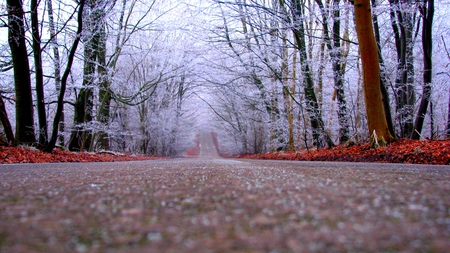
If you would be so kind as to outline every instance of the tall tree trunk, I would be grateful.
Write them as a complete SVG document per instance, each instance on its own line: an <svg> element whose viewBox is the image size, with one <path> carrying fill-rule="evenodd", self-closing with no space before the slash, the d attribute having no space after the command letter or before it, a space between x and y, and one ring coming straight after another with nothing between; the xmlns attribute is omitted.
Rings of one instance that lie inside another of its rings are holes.
<svg viewBox="0 0 450 253"><path fill-rule="evenodd" d="M332 63L334 83L336 94L338 101L338 119L340 127L339 130L339 135L340 143L346 143L349 139L349 132L350 126L348 117L350 116L347 108L344 89L344 76L345 74L341 67L342 58L341 49L340 20L340 12L339 7L340 0L333 0L332 17L333 17L332 38L330 38L328 26L328 14L321 0L316 0L316 2L322 11L324 35Z"/></svg>
<svg viewBox="0 0 450 253"><path fill-rule="evenodd" d="M110 149L110 139L107 130L109 126L110 118L110 106L112 99L112 95L110 87L113 75L108 73L108 67L112 73L115 71L116 65L121 52L124 41L126 41L126 36L122 39L122 33L127 34L122 30L127 28L123 24L125 16L125 12L127 4L127 0L123 0L120 13L118 33L116 37L114 53L108 65L106 59L106 43L107 39L106 32L106 25L103 20L99 20L100 31L99 32L98 59L99 66L98 67L98 72L100 80L99 87L99 106L97 116L97 121L101 122L103 129L100 131L98 139L97 147L101 149L108 150ZM98 14L103 19L105 15L104 11Z"/></svg>
<svg viewBox="0 0 450 253"><path fill-rule="evenodd" d="M397 58L398 64L395 88L396 98L396 108L399 120L401 133L400 132L401 137L410 137L413 131L414 104L415 102L414 81L413 50L414 45L413 34L414 19L412 14L408 12L412 7L412 0L389 0L391 7L391 19L397 51Z"/></svg>
<svg viewBox="0 0 450 253"><path fill-rule="evenodd" d="M356 28L360 51L363 70L364 88L364 94L369 132L371 136L371 141L372 145L377 144L384 145L392 141L393 138L389 131L383 107L380 85L380 69L378 57L378 52L372 24L372 18L370 0L355 0L354 3Z"/></svg>
<svg viewBox="0 0 450 253"><path fill-rule="evenodd" d="M27 50L25 40L24 12L21 0L7 0L8 22L8 41L10 46L14 72L14 80L16 101L15 105L16 111L16 125L15 144L32 144L36 142L35 135L33 105L29 64Z"/></svg>
<svg viewBox="0 0 450 253"><path fill-rule="evenodd" d="M76 151L81 151L89 148L92 140L92 131L88 129L88 124L92 121L93 105L93 91L95 67L95 61L96 59L94 51L94 40L90 40L85 46L84 53L84 67L82 87L75 102L74 119L74 125L69 145L69 150Z"/></svg>
<svg viewBox="0 0 450 253"><path fill-rule="evenodd" d="M39 29L38 14L38 5L37 0L30 0L31 17L32 29L33 45L33 49L35 69L36 94L37 102L37 107L39 127L38 135L39 137L39 145L42 147L46 146L48 139L47 117L46 112L45 106L44 87L44 83L42 63L41 46L41 41Z"/></svg>
<svg viewBox="0 0 450 253"><path fill-rule="evenodd" d="M306 50L305 31L303 23L303 16L304 16L302 4L300 0L291 0L294 12L293 15L293 20L295 25L293 28L293 32L300 58L301 69L303 76L303 82L306 101L306 110L307 110L311 121L311 125L313 133L313 144L317 147L332 147L334 144L329 135L325 130L324 125L314 89L314 84L308 59Z"/></svg>
<svg viewBox="0 0 450 253"><path fill-rule="evenodd" d="M99 88L99 104L97 120L102 124L102 130L100 130L98 141L98 148L106 150L109 150L110 148L109 136L107 130L109 125L110 115L110 106L112 98L110 88L110 80L106 64L106 28L103 24L100 31L98 53L98 73L100 81Z"/></svg>
<svg viewBox="0 0 450 253"><path fill-rule="evenodd" d="M104 10L102 9L103 1L93 1L90 6L89 18L87 19L88 33L86 33L86 38L87 42L84 49L84 66L82 87L75 102L74 121L74 128L71 135L69 146L69 150L75 151L90 150L93 148L93 130L90 129L94 114L94 95L95 75L96 67L99 63L99 53L102 36L104 21Z"/></svg>
<svg viewBox="0 0 450 253"><path fill-rule="evenodd" d="M294 106L293 108L294 103L293 98L295 91L295 83L290 84L289 75L289 63L288 65L289 58L289 54L287 42L287 35L285 31L282 32L283 49L282 68L283 88L283 92L285 103L285 110L287 115L288 127L288 142L287 149L292 152L295 148L294 133Z"/></svg>
<svg viewBox="0 0 450 253"><path fill-rule="evenodd" d="M81 0L79 5L77 22L78 26L75 39L71 49L68 56L68 60L67 65L61 80L61 86L60 92L58 97L57 108L53 123L52 135L50 140L45 150L47 152L51 152L54 148L56 144L58 137L58 132L64 107L64 96L67 84L67 80L69 76L75 55L81 36L83 28L83 12L85 0Z"/></svg>
<svg viewBox="0 0 450 253"><path fill-rule="evenodd" d="M49 22L50 41L50 45L52 49L54 58L53 60L54 70L55 88L58 94L60 92L61 86L61 68L60 61L61 63L60 57L57 38L55 22L54 21L54 16L52 0L46 0L47 4L47 10ZM59 132L64 132L64 111L61 114L61 119L59 128ZM59 135L58 140L59 144L64 145L64 135Z"/></svg>
<svg viewBox="0 0 450 253"><path fill-rule="evenodd" d="M385 112L386 118L387 123L392 136L395 136L395 132L390 106L390 101L389 94L387 89L387 85L389 81L386 72L386 68L382 54L381 47L381 42L378 21L378 17L374 12L373 17L373 22L376 42L377 42L378 53L380 65L380 86L382 95L384 112ZM371 0L373 8L377 6L377 0Z"/></svg>
<svg viewBox="0 0 450 253"><path fill-rule="evenodd" d="M414 130L411 137L413 139L420 139L422 129L424 120L431 97L432 89L431 85L432 79L432 43L433 45L432 36L432 25L434 13L434 0L425 0L423 4L420 8L421 13L423 22L422 31L422 45L424 54L423 59L424 64L423 81L423 89L422 96L419 108L416 117L414 126Z"/></svg>

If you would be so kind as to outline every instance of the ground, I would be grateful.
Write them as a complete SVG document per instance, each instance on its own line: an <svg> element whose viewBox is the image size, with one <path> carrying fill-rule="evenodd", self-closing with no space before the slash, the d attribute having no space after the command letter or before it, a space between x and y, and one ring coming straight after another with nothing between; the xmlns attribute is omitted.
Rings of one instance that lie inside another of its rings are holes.
<svg viewBox="0 0 450 253"><path fill-rule="evenodd" d="M448 252L450 245L450 166L385 163L363 163L304 161L283 161L252 159L222 159L218 157L214 138L199 135L196 152L202 158L186 158L166 159L108 152L88 153L74 153L57 149L51 155L25 147L0 149L0 160L7 164L0 164L0 252L250 252ZM387 147L373 150L364 145L307 152L282 152L248 157L285 159L318 160L441 163L448 164L448 141L400 141ZM103 161L97 164L88 161Z"/></svg>
<svg viewBox="0 0 450 253"><path fill-rule="evenodd" d="M140 155L125 153L118 153L106 151L92 152L73 152L57 148L56 147L52 153L47 153L31 147L0 147L0 163L4 164L23 163L49 163L72 162L105 162L128 161L149 160L156 159L159 157L144 155Z"/></svg>
<svg viewBox="0 0 450 253"><path fill-rule="evenodd" d="M392 164L271 161L235 159L187 158L181 159L104 163L72 163L0 165L0 252L235 252L447 252L450 247L450 166Z"/></svg>
<svg viewBox="0 0 450 253"><path fill-rule="evenodd" d="M371 148L369 144L363 144L350 146L342 145L329 149L325 149L310 151L304 150L297 152L282 152L239 156L243 158L268 159L285 160L314 161L336 161L359 162L397 163L420 164L450 165L450 140L426 140L422 141L414 140L408 140L404 139L392 143L385 147Z"/></svg>
<svg viewBox="0 0 450 253"><path fill-rule="evenodd" d="M370 149L369 144L349 145L341 145L331 149L309 150L304 150L293 152L281 152L260 154L242 155L237 157L242 158L266 159L287 160L310 161L332 161L365 162L400 163L450 165L450 140L427 140L423 141L407 140L400 140L385 147L381 147L376 149ZM13 163L34 163L77 162L105 162L120 161L149 160L158 158L153 156L137 155L124 153L104 152L97 152L93 153L83 152L76 153L62 150L57 148L51 153L44 153L32 148L26 147L0 147L0 163L6 164ZM188 151L186 156L193 157L206 153L210 156L215 155L217 151L210 147L209 142L217 140L208 140L203 134L199 136L198 146Z"/></svg>

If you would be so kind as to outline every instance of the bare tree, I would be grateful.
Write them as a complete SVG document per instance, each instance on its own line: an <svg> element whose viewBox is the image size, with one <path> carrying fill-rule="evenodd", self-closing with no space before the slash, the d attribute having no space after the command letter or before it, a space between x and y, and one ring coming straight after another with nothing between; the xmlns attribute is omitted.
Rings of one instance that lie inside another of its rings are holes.
<svg viewBox="0 0 450 253"><path fill-rule="evenodd" d="M85 0L81 0L79 5L78 12L78 16L77 20L78 26L76 34L75 39L69 53L67 65L61 80L61 85L58 97L57 108L53 123L52 135L50 140L48 144L45 148L45 152L51 152L55 147L58 137L58 133L60 125L62 115L64 107L64 97L66 89L68 79L72 66L75 55L79 42L80 42L83 29L83 11L85 3Z"/></svg>
<svg viewBox="0 0 450 253"><path fill-rule="evenodd" d="M423 65L424 70L423 75L423 87L422 96L419 108L416 117L414 125L414 130L411 137L413 139L420 139L422 129L424 120L427 110L428 105L430 101L432 90L431 81L432 83L432 72L433 68L432 61L432 55L433 43L432 32L433 28L434 6L434 0L425 0L419 7L423 22L422 29L422 46L424 54Z"/></svg>
<svg viewBox="0 0 450 253"><path fill-rule="evenodd" d="M7 0L8 22L8 40L10 47L14 73L15 97L16 101L15 105L16 111L16 125L15 144L33 144L36 142L35 135L33 105L31 85L30 72L27 49L25 41L25 27L23 6L21 0Z"/></svg>
<svg viewBox="0 0 450 253"><path fill-rule="evenodd" d="M391 7L391 19L397 53L397 59L398 63L397 68L397 75L395 83L396 108L400 127L400 137L410 137L413 132L414 104L415 104L414 77L414 57L413 53L414 45L414 27L416 20L414 9L414 1L410 0L389 0Z"/></svg>
<svg viewBox="0 0 450 253"><path fill-rule="evenodd" d="M31 21L33 44L33 50L35 70L36 93L37 101L37 107L39 127L38 136L39 144L41 147L45 147L47 143L48 139L48 135L47 118L45 105L44 90L44 81L42 61L41 46L41 37L39 29L38 9L39 5L37 0L30 0L31 17Z"/></svg>
<svg viewBox="0 0 450 253"><path fill-rule="evenodd" d="M385 145L393 140L393 138L389 130L383 108L381 91L380 86L380 70L377 46L374 34L371 9L370 0L354 0L356 27L362 63L364 80L364 95L366 106L366 111L367 115L369 132L371 135L371 142L373 146L378 145Z"/></svg>

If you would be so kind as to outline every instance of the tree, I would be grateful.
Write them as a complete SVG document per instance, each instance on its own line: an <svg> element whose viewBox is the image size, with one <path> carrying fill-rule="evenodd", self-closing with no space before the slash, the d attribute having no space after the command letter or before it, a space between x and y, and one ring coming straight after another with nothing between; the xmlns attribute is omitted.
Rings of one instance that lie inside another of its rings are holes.
<svg viewBox="0 0 450 253"><path fill-rule="evenodd" d="M340 16L340 5L339 7L340 0L333 0L331 13L333 21L332 30L332 38L330 38L328 24L328 14L321 0L316 0L316 2L319 6L321 10L323 19L323 28L325 40L330 54L334 74L333 76L335 89L338 102L338 117L340 126L339 133L339 137L340 143L346 143L349 139L349 112L348 112L344 89L344 77L345 73L342 67L341 41Z"/></svg>
<svg viewBox="0 0 450 253"><path fill-rule="evenodd" d="M269 118L271 131L270 138L271 142L270 149L273 151L286 149L287 142L283 133L280 122L284 120L282 113L279 107L278 90L281 86L276 86L284 81L279 70L280 66L277 66L277 58L278 52L273 48L277 48L275 40L278 35L278 27L271 14L271 19L262 13L256 7L256 12L251 12L245 0L236 0L228 5L236 7L237 17L239 24L242 28L242 34L243 38L233 39L233 36L239 36L232 33L234 27L230 25L229 17L225 13L220 2L219 5L221 11L223 23L223 36L226 43L234 56L245 71L240 75L256 88L260 100ZM272 7L277 8L278 4L275 0Z"/></svg>
<svg viewBox="0 0 450 253"><path fill-rule="evenodd" d="M372 15L371 11L370 0L355 0L354 3L356 28L360 52L363 71L364 89L364 94L368 124L369 133L371 134L371 141L372 145L379 143L380 145L384 145L393 141L393 137L390 133L387 123L383 107L380 85L380 70L377 45L375 40L372 22Z"/></svg>
<svg viewBox="0 0 450 253"><path fill-rule="evenodd" d="M311 122L311 125L313 133L313 141L315 146L320 147L326 146L329 147L335 146L329 135L325 130L321 112L317 100L314 89L314 83L308 58L305 37L305 31L303 22L304 12L304 7L300 0L291 0L293 16L293 25L292 29L296 43L296 47L299 52L301 69L303 76L303 84L306 101L306 110L308 111Z"/></svg>
<svg viewBox="0 0 450 253"><path fill-rule="evenodd" d="M35 137L33 105L31 85L30 72L27 49L25 41L25 27L23 6L21 0L7 0L8 22L8 41L10 46L14 72L15 97L16 101L15 105L16 111L16 125L15 144L34 144L36 141Z"/></svg>
<svg viewBox="0 0 450 253"><path fill-rule="evenodd" d="M8 118L8 117L4 101L2 96L0 93L0 120L5 132L7 144L10 145L14 142L14 136L13 132L12 127Z"/></svg>
<svg viewBox="0 0 450 253"><path fill-rule="evenodd" d="M400 127L400 136L409 138L413 132L413 125L415 97L414 84L414 57L413 53L414 45L414 34L415 17L413 5L415 1L411 0L389 0L391 8L390 12L392 25L397 53L397 72L395 86L396 109Z"/></svg>
<svg viewBox="0 0 450 253"><path fill-rule="evenodd" d="M385 110L386 119L391 135L395 136L395 132L390 106L390 100L389 93L387 87L389 82L387 74L381 47L381 40L379 24L378 19L378 15L373 12L373 22L375 37L377 43L378 53L380 65L380 85L382 96L383 104L384 112ZM377 5L377 0L371 0L372 8L375 8Z"/></svg>
<svg viewBox="0 0 450 253"><path fill-rule="evenodd" d="M38 8L38 4L37 0L31 0L30 2L32 31L33 45L34 62L35 68L35 76L37 105L39 128L38 134L39 138L39 145L43 148L47 143L48 139L47 118L45 105L44 90L44 80L42 62L41 45L41 41L39 29Z"/></svg>
<svg viewBox="0 0 450 253"><path fill-rule="evenodd" d="M94 97L95 75L96 67L100 61L100 57L103 57L104 45L106 38L104 35L105 17L105 10L107 7L108 1L100 0L89 1L89 8L85 15L86 28L84 38L85 42L84 53L83 83L79 93L75 102L74 121L74 125L69 144L69 149L75 151L88 150L92 150L93 134L92 129L89 129L93 119L94 113Z"/></svg>
<svg viewBox="0 0 450 253"><path fill-rule="evenodd" d="M423 61L423 66L424 70L423 75L423 88L421 101L417 113L414 125L414 130L411 137L413 139L420 139L422 129L424 120L427 110L428 105L430 101L432 89L431 85L432 79L432 71L433 67L432 62L432 53L433 43L432 34L434 10L434 0L425 0L421 5L419 9L421 13L423 22L422 29L422 46L424 54Z"/></svg>
<svg viewBox="0 0 450 253"><path fill-rule="evenodd" d="M53 4L52 0L46 0L48 17L49 23L49 30L51 38L50 39L50 47L52 48L53 54L54 75L55 89L58 94L61 88L61 63L59 50L58 43L56 27L54 19L54 15ZM64 110L61 114L60 125L58 132L64 132ZM59 144L64 146L64 136L60 134L59 139Z"/></svg>
<svg viewBox="0 0 450 253"><path fill-rule="evenodd" d="M59 128L60 128L61 117L63 113L64 105L64 97L67 85L67 81L70 73L77 48L80 41L83 29L83 12L85 0L81 0L79 4L77 22L78 26L76 34L75 39L71 48L68 56L68 60L66 68L61 79L61 86L59 92L57 103L57 108L53 122L52 133L50 140L44 150L47 152L51 152L55 147L58 137Z"/></svg>

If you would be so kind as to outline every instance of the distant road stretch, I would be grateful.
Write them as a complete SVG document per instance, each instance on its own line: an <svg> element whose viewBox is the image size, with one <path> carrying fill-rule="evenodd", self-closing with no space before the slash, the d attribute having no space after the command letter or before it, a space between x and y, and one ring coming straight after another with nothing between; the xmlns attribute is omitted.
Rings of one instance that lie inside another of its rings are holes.
<svg viewBox="0 0 450 253"><path fill-rule="evenodd" d="M200 136L200 157L207 158L207 157L212 158L218 158L219 156L217 152L217 149L214 143L213 136L212 138L212 133L202 133Z"/></svg>

